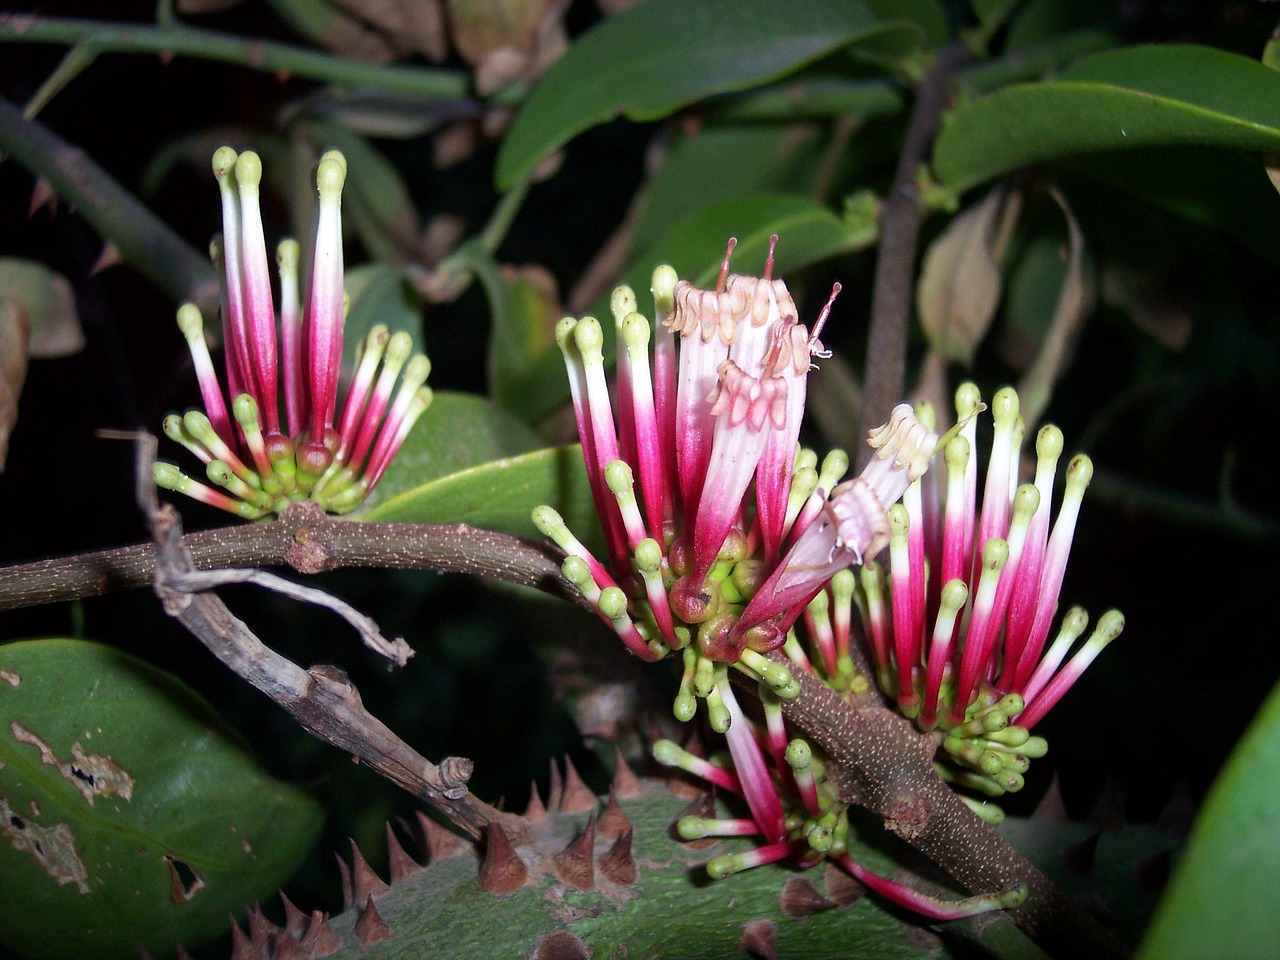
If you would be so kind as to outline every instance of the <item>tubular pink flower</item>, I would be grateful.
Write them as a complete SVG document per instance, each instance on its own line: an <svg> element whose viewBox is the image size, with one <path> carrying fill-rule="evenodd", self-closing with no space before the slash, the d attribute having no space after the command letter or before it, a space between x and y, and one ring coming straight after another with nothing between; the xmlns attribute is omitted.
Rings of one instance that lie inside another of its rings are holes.
<svg viewBox="0 0 1280 960"><path fill-rule="evenodd" d="M240 231L245 335L255 388L254 395L265 417L266 432L273 435L280 432L277 402L277 376L276 321L258 193L262 174L261 161L256 153L247 150L237 158L234 169L240 206Z"/></svg>
<svg viewBox="0 0 1280 960"><path fill-rule="evenodd" d="M203 319L194 305L184 303L178 311L178 323L190 347L207 416L197 411L166 419L166 432L203 461L211 478L233 496L207 489L174 469L156 468L157 483L250 519L281 511L291 502L309 498L333 513L349 513L375 487L416 421L431 402L431 391L423 385L430 367L424 355L409 359L413 344L407 333L390 336L385 328L375 327L362 344L360 362L338 431L334 425L340 367L344 305L340 196L347 165L334 150L323 156L317 174L320 214L306 315L302 314L298 280L298 243L285 239L277 249L280 283L279 344L258 195L262 172L258 155L223 147L214 153L213 166L221 194L224 232L210 247L220 275L229 405L224 399L203 335Z"/></svg>
<svg viewBox="0 0 1280 960"><path fill-rule="evenodd" d="M320 199L317 233L311 276L307 350L311 404L311 445L328 444L333 423L337 381L333 374L341 360L344 315L343 260L340 215L340 197L346 174L346 163L341 154L331 151L322 156L317 173L317 187Z"/></svg>
<svg viewBox="0 0 1280 960"><path fill-rule="evenodd" d="M925 503L925 486L916 483L888 513L891 549L888 575L870 566L863 571L863 620L881 688L924 730L940 729L943 761L961 768L957 781L994 795L1020 787L1028 759L1046 750L1044 741L1028 733L1075 681L1108 640L1090 641L1064 666L1073 644L1084 630L1084 611L1069 613L1051 650L1043 651L1056 608L1083 495L1093 471L1088 457L1077 456L1067 469L1066 490L1055 521L1050 525L1055 468L1062 449L1062 435L1055 427L1044 427L1038 434L1035 483L1016 486L1022 432L1016 392L1006 387L993 400L994 436L978 511L975 415L982 407L976 388L966 383L956 393L959 430L945 443L946 481L931 486L932 495L945 494L945 503ZM1097 636L1114 638L1123 622L1117 613ZM932 569L942 572L933 585Z"/></svg>
<svg viewBox="0 0 1280 960"><path fill-rule="evenodd" d="M726 738L743 795L765 838L776 843L786 837L782 807L765 762L765 757L730 687L725 683L720 692L731 719Z"/></svg>
<svg viewBox="0 0 1280 960"><path fill-rule="evenodd" d="M711 679L726 663L763 682L780 697L796 696L799 688L786 668L761 654L787 645L789 628L840 571L872 556L889 541L885 512L927 465L937 438L903 406L868 441L878 452L862 476L841 485L849 457L837 451L822 461L797 447L811 358L827 356L818 336L840 286L833 287L812 332L798 321L796 307L784 283L772 276L772 248L763 278L728 274L730 245L715 288L706 291L679 280L668 266L656 270L651 288L659 326L640 315L630 288L615 290L610 307L617 330L617 381L612 394L606 381L602 329L594 317L563 318L555 336L564 357L587 476L601 521L608 560L600 563L539 510L534 523L579 559L584 596L616 628L630 651L648 659L680 650L686 666L674 712L684 720L695 714L697 698L706 700L714 723L729 720ZM848 577L840 623L822 617L825 663L852 676L850 613L855 580ZM612 603L623 592L628 609L601 610L597 601L607 595Z"/></svg>

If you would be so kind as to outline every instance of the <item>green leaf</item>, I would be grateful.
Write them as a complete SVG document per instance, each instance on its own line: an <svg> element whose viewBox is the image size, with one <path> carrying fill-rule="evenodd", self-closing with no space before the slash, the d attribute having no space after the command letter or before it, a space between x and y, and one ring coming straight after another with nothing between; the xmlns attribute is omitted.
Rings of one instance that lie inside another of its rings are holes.
<svg viewBox="0 0 1280 960"><path fill-rule="evenodd" d="M865 6L880 20L903 20L911 22L918 28L926 46L931 48L941 46L948 38L947 14L938 0L863 0Z"/></svg>
<svg viewBox="0 0 1280 960"><path fill-rule="evenodd" d="M425 523L461 523L522 536L540 537L530 518L534 507L546 503L556 508L580 537L587 540L598 523L579 447L542 448L542 441L515 415L480 397L442 392L415 426L358 520Z"/></svg>
<svg viewBox="0 0 1280 960"><path fill-rule="evenodd" d="M422 325L422 303L417 293L399 271L385 264L374 262L345 271L344 286L351 304L344 326L344 369L355 369L357 348L375 325L385 325L393 333L406 331L413 339L413 353L428 352L423 342Z"/></svg>
<svg viewBox="0 0 1280 960"><path fill-rule="evenodd" d="M633 250L647 250L679 222L715 204L757 191L789 191L800 194L808 190L814 181L826 147L827 129L821 124L740 124L710 127L682 139L674 146L648 186L644 205L638 217L632 239Z"/></svg>
<svg viewBox="0 0 1280 960"><path fill-rule="evenodd" d="M1277 685L1232 754L1210 792L1138 956L1147 960L1196 960L1227 955L1245 960L1275 957L1280 937L1280 915L1275 908L1275 892L1280 886L1280 823L1275 800L1276 785L1280 780L1280 689Z"/></svg>
<svg viewBox="0 0 1280 960"><path fill-rule="evenodd" d="M545 156L591 126L621 114L638 121L656 120L709 95L743 90L772 81L883 27L862 4L848 0L814 0L789 7L784 17L770 0L648 0L604 21L577 40L532 92L504 141L497 160L496 182L504 190L529 173Z"/></svg>
<svg viewBox="0 0 1280 960"><path fill-rule="evenodd" d="M1068 5L1056 0L1031 0L1019 10L1011 22L1002 48L1005 53L1032 50L1040 45L1078 30L1108 25L1119 19L1119 13L1113 0L1076 0Z"/></svg>
<svg viewBox="0 0 1280 960"><path fill-rule="evenodd" d="M528 452L544 445L538 436L512 414L481 397L448 391L436 392L431 404L410 432L381 481L365 504L373 508L423 484L490 461Z"/></svg>
<svg viewBox="0 0 1280 960"><path fill-rule="evenodd" d="M786 277L790 272L831 257L869 247L878 238L878 228L870 211L857 203L848 203L844 217L805 197L787 194L758 193L743 195L719 202L686 218L631 261L623 280L638 293L641 312L651 316L653 303L647 296L654 267L662 263L670 264L681 278L708 289L715 282L729 236L739 238L732 261L737 272L754 273L763 267L772 233L781 237L776 252L775 276ZM530 422L546 417L570 397L562 360L558 354L545 357L517 402ZM613 357L614 324L604 323L606 358ZM595 306L595 316L609 318L607 298Z"/></svg>
<svg viewBox="0 0 1280 960"><path fill-rule="evenodd" d="M1262 162L1255 156L1226 151L1191 147L1151 148L1130 154L1112 153L1077 157L1063 162L1064 167L1169 211L1190 222L1233 235L1263 259L1273 263L1280 262L1280 195L1271 183Z"/></svg>
<svg viewBox="0 0 1280 960"><path fill-rule="evenodd" d="M370 521L428 523L459 523L530 538L541 537L530 517L534 508L547 503L559 511L578 538L591 543L598 521L579 445L544 449L486 463L421 483L379 504L359 518Z"/></svg>
<svg viewBox="0 0 1280 960"><path fill-rule="evenodd" d="M1056 80L1011 86L957 109L947 118L935 146L933 167L939 182L958 191L1027 165L1095 152L1163 146L1201 146L1253 151L1280 150L1280 74L1250 59L1208 48L1192 46L1141 46L1099 53L1068 68Z"/></svg>
<svg viewBox="0 0 1280 960"><path fill-rule="evenodd" d="M127 654L103 645L70 639L40 639L0 646L0 890L22 893L0 897L0 941L20 952L45 958L136 958L140 943L156 954L169 954L176 939L190 946L226 931L227 915L270 893L294 871L318 835L322 812L305 793L265 776L245 744L223 727L213 709L175 678Z"/></svg>

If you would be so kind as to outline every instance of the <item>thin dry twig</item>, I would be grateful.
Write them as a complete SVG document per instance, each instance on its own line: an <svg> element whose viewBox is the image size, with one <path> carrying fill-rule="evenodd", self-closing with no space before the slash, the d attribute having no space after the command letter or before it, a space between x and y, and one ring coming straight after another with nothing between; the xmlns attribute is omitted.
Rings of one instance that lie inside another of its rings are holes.
<svg viewBox="0 0 1280 960"><path fill-rule="evenodd" d="M468 758L448 757L438 767L420 755L363 707L359 692L341 669L323 664L305 670L264 645L210 588L221 583L252 582L279 590L279 583L266 583L250 571L226 571L212 574L197 570L183 542L180 518L171 504L159 505L150 480L155 451L155 438L145 435L138 440L138 502L150 526L155 545L154 588L168 614L184 625L224 664L287 711L310 733L349 753L443 814L474 838L480 838L487 823L500 819L509 833L521 834L523 822L478 800L466 787L474 766ZM285 591L315 603L315 591L305 587L305 595L295 590ZM361 629L381 636L373 622L356 614L367 623Z"/></svg>

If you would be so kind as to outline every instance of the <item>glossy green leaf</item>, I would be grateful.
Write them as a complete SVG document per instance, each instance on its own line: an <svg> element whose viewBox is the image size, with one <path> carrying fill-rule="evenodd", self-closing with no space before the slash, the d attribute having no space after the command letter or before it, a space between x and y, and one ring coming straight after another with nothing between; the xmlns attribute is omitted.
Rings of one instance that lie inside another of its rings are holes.
<svg viewBox="0 0 1280 960"><path fill-rule="evenodd" d="M1280 74L1250 59L1201 46L1141 46L1095 54L1068 68L1055 80L1009 87L959 108L948 117L936 142L933 163L936 178L957 191L1031 164L1102 151L1164 146L1201 146L1256 151L1280 149Z"/></svg>
<svg viewBox="0 0 1280 960"><path fill-rule="evenodd" d="M598 523L578 446L543 449L543 442L514 414L482 398L464 394L441 393L415 427L358 520L427 523L461 523L522 536L540 537L530 518L533 509L543 503L556 507L579 536L589 540Z"/></svg>
<svg viewBox="0 0 1280 960"><path fill-rule="evenodd" d="M715 204L757 191L786 191L802 194L812 186L827 145L826 127L820 124L738 124L709 127L678 141L651 180L632 237L633 250L645 250L683 220Z"/></svg>
<svg viewBox="0 0 1280 960"><path fill-rule="evenodd" d="M775 276L787 277L791 272L833 256L867 248L879 237L873 211L868 204L851 203L842 217L806 197L787 194L747 194L715 204L688 217L632 259L622 280L637 292L641 312L651 316L653 308L649 292L653 268L661 263L670 264L681 278L704 287L713 286L722 261L727 240L733 235L739 241L733 256L732 269L749 275L762 269L768 250L769 237L776 233L780 238L776 253ZM530 422L545 417L567 401L569 392L561 357L547 356L529 380L519 407ZM613 323L604 323L607 359L613 357ZM596 317L609 318L607 298L593 307Z"/></svg>
<svg viewBox="0 0 1280 960"><path fill-rule="evenodd" d="M843 117L859 122L878 115L896 113L903 108L904 100L901 82L885 77L863 80L800 71L777 84L767 86L739 95L714 101L707 105L708 123L749 122L765 121L790 123L803 120Z"/></svg>
<svg viewBox="0 0 1280 960"><path fill-rule="evenodd" d="M584 541L593 540L598 521L579 446L575 445L545 449L489 462L424 482L382 502L360 517L372 521L427 523L459 523L530 538L542 537L530 519L533 509L547 503L559 511L571 529Z"/></svg>
<svg viewBox="0 0 1280 960"><path fill-rule="evenodd" d="M1280 776L1280 685L1274 689L1217 779L1193 828L1188 844L1138 955L1145 960L1206 960L1226 956L1247 960L1275 957L1280 938L1280 915L1275 908L1275 894L1280 885L1280 825L1275 796Z"/></svg>
<svg viewBox="0 0 1280 960"><path fill-rule="evenodd" d="M919 30L924 44L928 47L938 47L948 40L948 28L946 12L937 0L863 0L866 7L881 20L896 20L909 21Z"/></svg>
<svg viewBox="0 0 1280 960"><path fill-rule="evenodd" d="M309 796L262 773L247 746L222 726L212 708L173 677L111 647L79 640L41 639L0 646L0 833L0 942L20 952L44 958L136 958L140 943L157 955L169 955L176 939L190 945L226 931L227 914L268 895L295 870L317 836L322 814Z"/></svg>
<svg viewBox="0 0 1280 960"><path fill-rule="evenodd" d="M492 461L525 453L543 446L542 440L513 415L484 398L468 394L442 391L436 393L430 406L411 430L380 483L366 502L367 507L377 510L381 505L425 484ZM423 522L451 522L446 519Z"/></svg>
<svg viewBox="0 0 1280 960"><path fill-rule="evenodd" d="M373 262L345 271L344 286L350 301L350 307L344 327L344 369L354 369L358 346L375 325L385 325L393 333L400 331L408 332L413 340L414 352L429 352L424 346L422 330L422 303L416 292L399 271L383 263Z"/></svg>
<svg viewBox="0 0 1280 960"><path fill-rule="evenodd" d="M1109 25L1118 20L1120 15L1114 0L1075 0L1067 5L1057 0L1031 0L1019 9L1011 21L1002 48L1005 53L1027 51L1077 30Z"/></svg>
<svg viewBox="0 0 1280 960"><path fill-rule="evenodd" d="M661 118L705 96L748 89L783 76L883 26L863 5L852 0L814 0L789 7L783 16L771 0L648 0L604 21L578 39L535 88L516 119L499 152L496 174L498 186L504 190L528 173L545 156L591 126L621 114L639 122Z"/></svg>

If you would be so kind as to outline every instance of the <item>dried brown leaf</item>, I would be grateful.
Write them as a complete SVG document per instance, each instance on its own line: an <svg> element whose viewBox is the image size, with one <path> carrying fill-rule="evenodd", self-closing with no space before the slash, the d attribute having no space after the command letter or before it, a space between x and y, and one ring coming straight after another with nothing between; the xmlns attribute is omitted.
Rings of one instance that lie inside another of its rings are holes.
<svg viewBox="0 0 1280 960"><path fill-rule="evenodd" d="M30 322L23 306L14 300L0 299L0 470L2 470L7 456L9 437L18 417L18 403L27 369Z"/></svg>
<svg viewBox="0 0 1280 960"><path fill-rule="evenodd" d="M437 62L443 60L447 54L444 15L437 0L337 0L338 4L352 16L374 28L400 53L418 52Z"/></svg>
<svg viewBox="0 0 1280 960"><path fill-rule="evenodd" d="M481 67L492 54L505 48L522 57L525 66L534 65L541 71L563 50L566 41L562 20L568 0L448 0L449 23L455 45L462 57L474 67ZM509 54L500 69L493 63L486 67L488 82L495 82L500 73L506 72L513 62ZM526 80L537 75L530 74L521 68ZM516 72L507 78L514 79L521 74Z"/></svg>
<svg viewBox="0 0 1280 960"><path fill-rule="evenodd" d="M983 200L959 214L930 245L924 257L917 293L917 307L924 331L933 349L946 360L970 364L978 346L989 329L1002 294L1002 281L999 265L1021 207L1021 194L1001 186L991 191Z"/></svg>
<svg viewBox="0 0 1280 960"><path fill-rule="evenodd" d="M86 345L79 321L72 285L67 278L39 262L17 258L3 257L0 261L0 299L13 301L22 307L29 323L29 342L27 346L30 356L38 358L56 358L79 352Z"/></svg>

